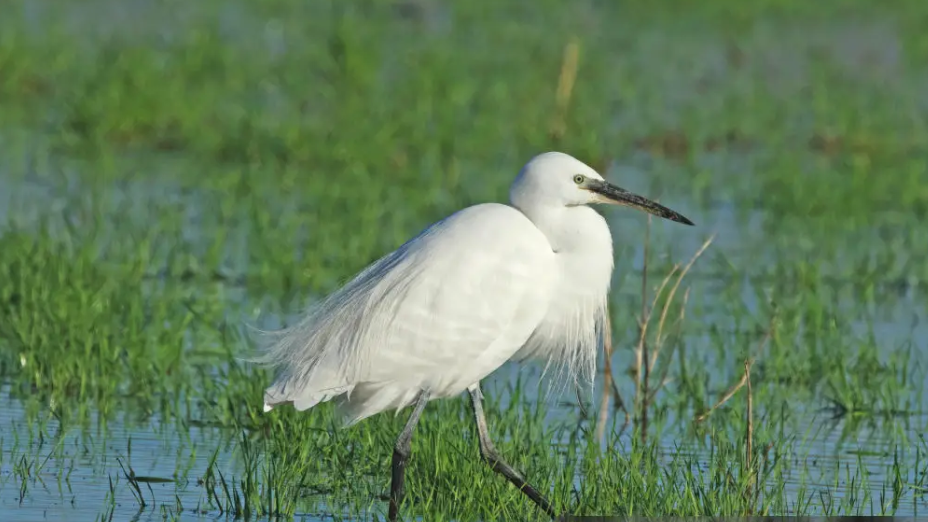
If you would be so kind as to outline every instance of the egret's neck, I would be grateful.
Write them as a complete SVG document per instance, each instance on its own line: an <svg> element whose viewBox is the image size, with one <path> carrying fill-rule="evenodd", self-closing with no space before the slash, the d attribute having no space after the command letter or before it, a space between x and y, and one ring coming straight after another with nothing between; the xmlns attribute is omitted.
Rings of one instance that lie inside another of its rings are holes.
<svg viewBox="0 0 928 522"><path fill-rule="evenodd" d="M539 205L517 206L547 238L554 252L564 254L581 253L608 258L611 268L612 258L612 238L608 227L602 216L587 206Z"/></svg>
<svg viewBox="0 0 928 522"><path fill-rule="evenodd" d="M524 349L526 354L546 356L551 360L566 361L569 369L581 371L583 375L592 376L595 371L597 353L608 308L607 303L613 268L612 238L605 220L591 208L583 206L563 207L530 206L517 206L547 238L554 252L555 264L551 272L551 298L544 318Z"/></svg>

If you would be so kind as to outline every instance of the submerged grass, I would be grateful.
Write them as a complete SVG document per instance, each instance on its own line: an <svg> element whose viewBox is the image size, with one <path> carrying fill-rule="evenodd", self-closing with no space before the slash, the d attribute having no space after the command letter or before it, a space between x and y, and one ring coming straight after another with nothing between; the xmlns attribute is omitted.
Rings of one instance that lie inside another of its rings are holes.
<svg viewBox="0 0 928 522"><path fill-rule="evenodd" d="M128 8L130 22L106 24L80 13L116 16L107 1L66 8L43 2L10 1L0 24L0 397L11 428L0 428L0 488L20 512L64 499L104 520L158 511L165 517L224 515L249 518L303 515L352 519L385 512L391 447L406 416L379 415L349 430L336 430L332 407L261 414L261 391L271 376L236 359L249 348L242 324L274 326L428 224L467 203L502 199L516 168L541 149L558 148L581 157L627 188L659 198L700 223L696 233L651 224L646 254L641 250L643 220L611 213L618 273L611 308L616 396L638 398L628 427L619 414L589 419L578 405L539 403L533 372L513 381L504 368L488 387L490 427L501 451L570 514L654 515L917 514L927 509L926 383L926 200L924 60L923 4L853 1L854 11L787 0L680 7L590 3L396 2L279 2L257 4L212 2ZM539 513L481 462L465 400L430 404L414 438L403 514L429 520L534 519ZM638 327L642 295L661 295L659 284L713 232L716 238L672 299L653 303L653 322L667 323L659 338L644 338ZM750 405L740 394L695 423L741 375L752 357ZM761 356L756 342L770 334Z"/></svg>

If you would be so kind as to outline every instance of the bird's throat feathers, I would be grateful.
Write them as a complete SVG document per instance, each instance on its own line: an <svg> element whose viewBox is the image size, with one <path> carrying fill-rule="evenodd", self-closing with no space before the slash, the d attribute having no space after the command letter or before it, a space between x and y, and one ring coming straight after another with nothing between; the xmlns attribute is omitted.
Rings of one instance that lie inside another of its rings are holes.
<svg viewBox="0 0 928 522"><path fill-rule="evenodd" d="M596 359L602 338L607 310L607 298L613 270L612 238L608 226L602 216L589 207L567 207L553 213L546 213L535 223L548 239L556 256L558 277L552 280L551 301L544 319L520 352L520 356L545 360L547 373L553 371L553 382L558 386L570 381L591 383L595 370Z"/></svg>

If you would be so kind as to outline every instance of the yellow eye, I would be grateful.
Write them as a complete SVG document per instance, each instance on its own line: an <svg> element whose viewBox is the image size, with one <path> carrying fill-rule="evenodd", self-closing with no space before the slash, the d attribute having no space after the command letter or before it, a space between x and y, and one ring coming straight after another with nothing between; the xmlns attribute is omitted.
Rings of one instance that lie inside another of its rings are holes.
<svg viewBox="0 0 928 522"><path fill-rule="evenodd" d="M578 174L573 177L573 181L577 184L579 185L581 184L585 181L585 177L582 175Z"/></svg>

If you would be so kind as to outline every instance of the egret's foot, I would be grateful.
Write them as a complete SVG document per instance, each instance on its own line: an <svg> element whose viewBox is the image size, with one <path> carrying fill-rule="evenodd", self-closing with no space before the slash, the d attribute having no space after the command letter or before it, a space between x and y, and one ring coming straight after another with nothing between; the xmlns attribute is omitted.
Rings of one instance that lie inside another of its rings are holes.
<svg viewBox="0 0 928 522"><path fill-rule="evenodd" d="M415 428L428 401L430 396L428 391L423 390L419 395L415 406L403 430L396 441L392 459L391 482L391 488L388 517L390 522L396 522L399 506L402 502L404 495L405 469L411 453L411 441Z"/></svg>
<svg viewBox="0 0 928 522"><path fill-rule="evenodd" d="M481 447L481 455L484 461L496 472L504 476L524 494L530 498L537 506L553 518L557 519L564 516L558 514L547 499L533 486L527 482L519 472L504 460L500 454L491 445L485 450Z"/></svg>
<svg viewBox="0 0 928 522"><path fill-rule="evenodd" d="M401 504L404 496L405 469L410 455L410 446L408 438L404 447L400 447L399 440L394 450L392 459L391 490L389 500L389 521L395 522L398 514L399 505Z"/></svg>
<svg viewBox="0 0 928 522"><path fill-rule="evenodd" d="M489 436L486 419L482 406L482 395L478 384L469 390L477 427L481 457L494 471L504 476L524 494L530 498L535 504L553 518L557 519L558 515L547 499L535 488L526 482L522 475L504 460L495 448L495 446Z"/></svg>

